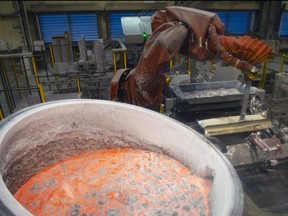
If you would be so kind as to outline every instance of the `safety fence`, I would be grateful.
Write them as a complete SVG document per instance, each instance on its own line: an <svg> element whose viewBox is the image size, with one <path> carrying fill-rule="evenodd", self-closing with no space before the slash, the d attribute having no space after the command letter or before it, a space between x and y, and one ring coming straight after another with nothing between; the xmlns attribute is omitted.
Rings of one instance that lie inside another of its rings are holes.
<svg viewBox="0 0 288 216"><path fill-rule="evenodd" d="M110 82L110 77L93 76L93 74L83 71L67 71L64 73L56 73L52 71L55 69L55 62L53 50L51 45L39 47L37 51L24 53L20 52L16 53L8 52L0 55L0 120L23 107L22 104L29 105L33 105L37 103L43 103L47 101L47 97L55 93L77 93L81 98L83 89L89 92L93 90L94 95L85 96L102 99L103 97L102 91L106 90ZM26 98L29 98L29 102L27 102ZM34 104L29 104L32 100Z"/></svg>
<svg viewBox="0 0 288 216"><path fill-rule="evenodd" d="M91 74L77 71L75 72L57 73L51 72L55 65L54 51L52 45L39 46L38 49L32 53L16 53L8 52L0 55L0 120L17 110L17 106L25 97L35 95L38 97L39 102L47 102L45 93L52 91L58 93L69 92L80 93L84 89L96 90L95 98L102 98L101 92L109 88L110 78L96 77L91 76ZM269 59L263 64L259 81L259 87L263 89L268 78L278 73L284 73L288 72L285 62L287 58L286 55L281 53L282 54L275 54L273 59ZM126 53L127 49L123 43L119 41L120 47L111 49L113 64L111 70L115 72L122 67L127 68L127 60ZM188 74L191 75L191 59L183 56L179 54L169 62L168 68L173 69L173 64L180 64L184 58ZM77 55L78 51L77 48L73 48L73 61L77 61L78 57ZM211 61L211 69L214 62Z"/></svg>

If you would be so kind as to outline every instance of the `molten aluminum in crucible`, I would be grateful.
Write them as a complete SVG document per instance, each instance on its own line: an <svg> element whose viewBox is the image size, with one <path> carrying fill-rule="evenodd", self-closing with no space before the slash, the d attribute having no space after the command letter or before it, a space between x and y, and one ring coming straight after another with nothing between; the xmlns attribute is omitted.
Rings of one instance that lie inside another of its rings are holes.
<svg viewBox="0 0 288 216"><path fill-rule="evenodd" d="M26 208L35 215L122 215L175 215L209 215L208 198L211 186L211 181L196 176L187 168L177 161L168 156L154 152L128 148L116 149L99 150L92 152L77 155L53 165L36 175L26 182L14 195L17 200Z"/></svg>

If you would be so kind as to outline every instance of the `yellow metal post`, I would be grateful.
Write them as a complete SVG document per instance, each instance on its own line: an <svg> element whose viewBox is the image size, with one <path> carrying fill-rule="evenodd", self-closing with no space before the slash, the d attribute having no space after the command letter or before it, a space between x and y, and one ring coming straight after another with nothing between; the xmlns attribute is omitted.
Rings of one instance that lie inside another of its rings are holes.
<svg viewBox="0 0 288 216"><path fill-rule="evenodd" d="M124 67L126 70L127 66L127 58L126 51L124 51Z"/></svg>
<svg viewBox="0 0 288 216"><path fill-rule="evenodd" d="M21 91L19 87L19 83L17 75L15 66L14 61L12 57L10 57L10 60L12 68L16 83L18 90L19 95L22 100L22 96Z"/></svg>
<svg viewBox="0 0 288 216"><path fill-rule="evenodd" d="M46 102L44 94L42 85L40 84L38 84L38 88L40 96L41 103L45 103Z"/></svg>
<svg viewBox="0 0 288 216"><path fill-rule="evenodd" d="M1 104L0 105L0 121L4 119L4 116Z"/></svg>
<svg viewBox="0 0 288 216"><path fill-rule="evenodd" d="M55 62L54 58L53 49L50 43L49 47L50 53L51 63L53 68L54 68ZM58 80L58 76L54 75L54 79L57 81ZM57 91L59 89L59 85L57 83L56 88L57 86Z"/></svg>
<svg viewBox="0 0 288 216"><path fill-rule="evenodd" d="M78 77L76 80L77 84L77 92L80 93L81 91L80 81Z"/></svg>
<svg viewBox="0 0 288 216"><path fill-rule="evenodd" d="M170 70L173 66L173 59L171 59L170 62Z"/></svg>
<svg viewBox="0 0 288 216"><path fill-rule="evenodd" d="M191 61L189 57L188 58L188 63L187 72L189 76L191 73L191 68L190 61Z"/></svg>
<svg viewBox="0 0 288 216"><path fill-rule="evenodd" d="M164 113L164 104L160 104L160 111L159 109L160 113Z"/></svg>
<svg viewBox="0 0 288 216"><path fill-rule="evenodd" d="M166 85L169 85L171 81L171 78L169 77L167 77L165 81Z"/></svg>
<svg viewBox="0 0 288 216"><path fill-rule="evenodd" d="M113 60L114 68L114 72L115 74L117 69L116 60L116 52L113 52Z"/></svg>
<svg viewBox="0 0 288 216"><path fill-rule="evenodd" d="M213 58L210 62L210 72L214 71L213 70L214 61Z"/></svg>
<svg viewBox="0 0 288 216"><path fill-rule="evenodd" d="M51 44L49 46L50 51L50 55L52 67L54 67L55 62L54 59L53 50Z"/></svg>
<svg viewBox="0 0 288 216"><path fill-rule="evenodd" d="M285 60L286 57L285 54L282 54L282 58L280 64L280 73L284 72L283 71L283 67Z"/></svg>
<svg viewBox="0 0 288 216"><path fill-rule="evenodd" d="M267 69L267 65L268 61L266 59L262 68L261 77L259 85L260 86L258 87L263 89L265 84L266 75Z"/></svg>
<svg viewBox="0 0 288 216"><path fill-rule="evenodd" d="M32 56L31 60L32 62L33 70L35 77L37 87L39 84L38 75L36 67L35 60L34 56Z"/></svg>

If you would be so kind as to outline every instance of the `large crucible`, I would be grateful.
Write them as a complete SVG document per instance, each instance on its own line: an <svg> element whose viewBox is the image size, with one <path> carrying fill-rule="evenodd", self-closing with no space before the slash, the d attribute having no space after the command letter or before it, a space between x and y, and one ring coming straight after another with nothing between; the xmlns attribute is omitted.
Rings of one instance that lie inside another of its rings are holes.
<svg viewBox="0 0 288 216"><path fill-rule="evenodd" d="M202 135L185 125L169 117L147 109L132 105L117 102L98 100L75 99L50 102L29 107L9 116L0 123L0 215L33 215L12 196L27 180L47 167L72 156L94 150L112 148L131 148L147 150L164 154L174 158L188 168L197 176L211 179L213 183L209 197L209 207L211 215L243 215L244 199L241 183L235 170L228 160L219 150Z"/></svg>

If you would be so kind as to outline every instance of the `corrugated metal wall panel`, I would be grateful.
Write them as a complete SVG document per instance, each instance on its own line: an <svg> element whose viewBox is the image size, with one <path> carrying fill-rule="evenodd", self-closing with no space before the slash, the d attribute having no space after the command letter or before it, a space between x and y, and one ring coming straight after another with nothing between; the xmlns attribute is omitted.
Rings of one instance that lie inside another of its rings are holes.
<svg viewBox="0 0 288 216"><path fill-rule="evenodd" d="M280 27L279 36L282 37L288 37L288 12L284 12L282 16L281 26Z"/></svg>
<svg viewBox="0 0 288 216"><path fill-rule="evenodd" d="M69 22L67 14L59 14L55 15L39 15L39 22L42 39L43 40L48 43L48 42L52 42L52 40L51 36L54 34L62 34L66 31L69 31Z"/></svg>
<svg viewBox="0 0 288 216"><path fill-rule="evenodd" d="M216 12L222 21L225 25L224 33L225 32L226 32L238 35L243 35L249 33L250 26L251 22L252 12L247 11L243 12L237 11L233 12L227 11L223 11L219 12Z"/></svg>
<svg viewBox="0 0 288 216"><path fill-rule="evenodd" d="M227 23L226 25L227 21L227 12L217 12L218 15L221 20L225 25L225 29L226 27Z"/></svg>
<svg viewBox="0 0 288 216"><path fill-rule="evenodd" d="M47 43L51 43L52 41L51 35L56 34L62 34L66 31L71 31L70 34L72 38L72 41L78 41L83 34L87 41L97 39L99 39L98 22L97 14L46 14L44 15L40 15L38 16L41 34L42 36L42 40Z"/></svg>
<svg viewBox="0 0 288 216"><path fill-rule="evenodd" d="M140 14L139 12L135 12L131 11L133 12L110 12L109 15L110 36L110 37L115 39L118 38L122 39L124 38L123 33L121 21L121 17L127 17L138 16L139 14L142 16L151 16L155 13L153 12L147 12L144 14Z"/></svg>
<svg viewBox="0 0 288 216"><path fill-rule="evenodd" d="M86 41L90 41L92 40L99 39L98 24L97 14L71 14L70 17L70 24L72 39L73 41L77 41L80 39L81 35L84 35Z"/></svg>
<svg viewBox="0 0 288 216"><path fill-rule="evenodd" d="M228 12L228 27L227 31L231 32L232 33L241 35L244 34L249 33L251 20L251 12Z"/></svg>

